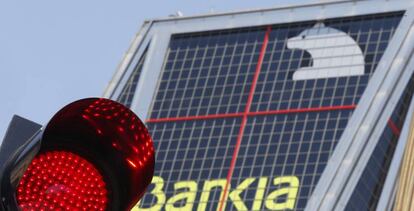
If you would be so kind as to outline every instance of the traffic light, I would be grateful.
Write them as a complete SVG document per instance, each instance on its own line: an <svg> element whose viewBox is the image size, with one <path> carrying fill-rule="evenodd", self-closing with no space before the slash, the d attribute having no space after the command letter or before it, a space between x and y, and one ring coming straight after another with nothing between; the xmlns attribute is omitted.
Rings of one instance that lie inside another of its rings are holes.
<svg viewBox="0 0 414 211"><path fill-rule="evenodd" d="M47 125L39 130L40 125L18 117L13 118L2 144L0 151L0 190L2 210L130 210L143 195L153 176L155 159L154 154L153 142L146 128L139 118L128 108L112 100L99 98L89 98L74 102L66 106L56 113Z"/></svg>

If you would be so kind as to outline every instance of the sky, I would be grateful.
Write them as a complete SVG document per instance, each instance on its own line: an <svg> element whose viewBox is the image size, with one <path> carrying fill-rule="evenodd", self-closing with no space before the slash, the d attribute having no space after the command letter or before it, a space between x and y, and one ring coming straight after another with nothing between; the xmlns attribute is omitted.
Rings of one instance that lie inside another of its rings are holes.
<svg viewBox="0 0 414 211"><path fill-rule="evenodd" d="M111 1L107 0L73 0L69 1L41 0L33 1L14 0L0 2L0 143L5 133L9 122L14 114L24 117L44 125L64 105L81 98L102 96L103 92L135 35L144 21L153 18L166 17L179 11L185 16L215 12L224 12L258 8L263 8L310 1L274 0L247 1L233 0L152 0L148 1L136 0Z"/></svg>

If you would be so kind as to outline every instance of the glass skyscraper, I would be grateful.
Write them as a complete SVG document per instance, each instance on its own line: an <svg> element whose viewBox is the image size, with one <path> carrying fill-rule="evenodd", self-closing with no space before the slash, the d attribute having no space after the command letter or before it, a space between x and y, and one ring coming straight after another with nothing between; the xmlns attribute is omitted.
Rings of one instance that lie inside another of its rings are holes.
<svg viewBox="0 0 414 211"><path fill-rule="evenodd" d="M141 210L378 210L391 210L394 200L399 168L408 133L413 108L412 99L414 84L412 51L414 47L413 25L414 15L411 1L368 0L364 1L343 1L307 4L238 12L151 20L144 23L105 92L105 96L127 105L146 122L155 144L156 154L156 175L147 193L135 208Z"/></svg>

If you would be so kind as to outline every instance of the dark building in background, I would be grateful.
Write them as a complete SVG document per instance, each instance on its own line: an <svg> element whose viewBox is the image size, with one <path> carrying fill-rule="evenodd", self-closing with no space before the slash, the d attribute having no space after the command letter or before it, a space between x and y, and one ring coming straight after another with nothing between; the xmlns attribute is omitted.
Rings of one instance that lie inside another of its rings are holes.
<svg viewBox="0 0 414 211"><path fill-rule="evenodd" d="M392 210L399 167L408 133L408 125L413 111L412 98L414 87L412 50L414 46L413 24L414 16L411 1L372 0L368 1L339 1L219 14L151 20L144 23L104 95L127 105L145 120L154 140L156 151L156 175L150 188L137 207L141 210L377 210Z"/></svg>

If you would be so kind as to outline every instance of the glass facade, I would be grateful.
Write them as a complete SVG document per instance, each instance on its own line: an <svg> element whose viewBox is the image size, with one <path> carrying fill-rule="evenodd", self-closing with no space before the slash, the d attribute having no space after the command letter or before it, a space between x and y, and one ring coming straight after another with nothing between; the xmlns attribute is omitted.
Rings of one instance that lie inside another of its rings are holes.
<svg viewBox="0 0 414 211"><path fill-rule="evenodd" d="M143 54L139 60L138 63L131 74L123 88L117 100L119 103L123 104L128 107L131 107L132 102L136 89L139 79L144 63L146 56L146 54L147 50L145 50Z"/></svg>
<svg viewBox="0 0 414 211"><path fill-rule="evenodd" d="M400 21L403 13L391 13L356 17L331 19L320 22L315 21L175 35L171 39L147 122L156 147L156 168L154 181L138 206L140 210L178 209L185 210L303 210L348 122Z"/></svg>

